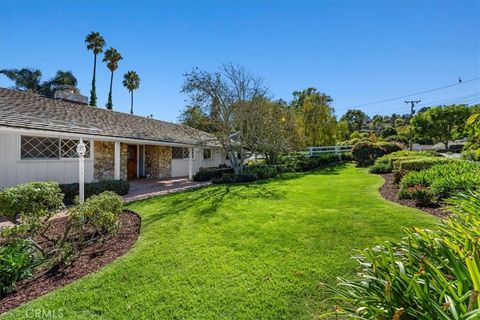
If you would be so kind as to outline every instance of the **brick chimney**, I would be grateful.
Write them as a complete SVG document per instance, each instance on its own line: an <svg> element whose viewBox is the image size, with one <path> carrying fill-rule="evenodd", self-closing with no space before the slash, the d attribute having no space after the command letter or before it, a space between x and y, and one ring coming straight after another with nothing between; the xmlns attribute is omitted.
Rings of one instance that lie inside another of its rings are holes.
<svg viewBox="0 0 480 320"><path fill-rule="evenodd" d="M54 98L57 99L80 104L84 104L87 105L88 103L88 97L81 95L79 91L75 86L67 85L62 85L57 88L56 89L54 93Z"/></svg>

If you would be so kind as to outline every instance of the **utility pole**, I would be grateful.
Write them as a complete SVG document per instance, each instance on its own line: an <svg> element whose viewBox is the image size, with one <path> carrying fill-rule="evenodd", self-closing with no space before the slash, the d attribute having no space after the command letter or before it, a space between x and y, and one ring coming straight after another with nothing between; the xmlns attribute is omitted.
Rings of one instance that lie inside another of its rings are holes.
<svg viewBox="0 0 480 320"><path fill-rule="evenodd" d="M415 113L415 105L422 101L420 100L412 100L408 101L405 101L406 104L410 104L411 106L411 116L412 118ZM409 150L412 151L413 147L413 130L410 126L410 133L409 146Z"/></svg>

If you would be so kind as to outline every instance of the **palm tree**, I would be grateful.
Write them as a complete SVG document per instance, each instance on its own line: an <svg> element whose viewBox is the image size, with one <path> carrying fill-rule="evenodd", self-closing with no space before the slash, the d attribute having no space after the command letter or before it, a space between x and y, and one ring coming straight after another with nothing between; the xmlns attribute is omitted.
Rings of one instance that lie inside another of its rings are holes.
<svg viewBox="0 0 480 320"><path fill-rule="evenodd" d="M130 113L133 114L133 91L139 88L140 83L140 79L138 75L135 71L128 71L128 72L124 74L123 85L130 93L131 95L131 108Z"/></svg>
<svg viewBox="0 0 480 320"><path fill-rule="evenodd" d="M95 106L97 101L96 90L96 63L98 54L103 52L103 49L106 43L103 37L97 32L91 31L86 37L85 41L88 50L92 50L94 54L94 62L93 71L92 86L90 94L90 105Z"/></svg>
<svg viewBox="0 0 480 320"><path fill-rule="evenodd" d="M113 75L115 70L118 68L118 62L123 59L120 53L115 49L111 47L105 51L105 56L104 54L103 62L107 62L107 67L111 72L110 86L107 105L107 109L111 110L112 108L113 110L112 93Z"/></svg>
<svg viewBox="0 0 480 320"><path fill-rule="evenodd" d="M40 70L31 68L23 68L21 69L6 69L0 70L0 74L3 74L11 80L15 82L14 88L18 90L22 90L35 93L41 93L41 81L42 73Z"/></svg>
<svg viewBox="0 0 480 320"><path fill-rule="evenodd" d="M50 97L54 97L55 90L61 86L66 85L70 86L75 87L77 94L80 91L76 88L77 84L77 78L73 75L72 71L59 70L53 78L48 81L46 81L41 84L40 93L45 96Z"/></svg>

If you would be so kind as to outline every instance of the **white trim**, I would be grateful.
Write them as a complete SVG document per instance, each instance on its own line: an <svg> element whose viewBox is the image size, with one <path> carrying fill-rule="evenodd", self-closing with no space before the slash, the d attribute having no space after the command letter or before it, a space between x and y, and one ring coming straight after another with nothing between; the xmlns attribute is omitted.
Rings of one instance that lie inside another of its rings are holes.
<svg viewBox="0 0 480 320"><path fill-rule="evenodd" d="M120 179L120 175L121 157L121 148L120 143L119 141L115 141L114 152L114 177L117 181L118 180Z"/></svg>
<svg viewBox="0 0 480 320"><path fill-rule="evenodd" d="M189 156L188 160L189 160L188 174L189 180L193 180L193 154L194 156L193 148L189 148Z"/></svg>
<svg viewBox="0 0 480 320"><path fill-rule="evenodd" d="M66 137L75 138L79 139L81 137L87 140L102 141L117 141L122 142L128 144L142 144L155 145L166 146L189 147L202 147L202 145L169 142L152 140L136 139L117 137L87 134L77 133L62 132L46 130L34 129L21 128L17 128L5 126L0 126L0 132L22 133L27 134L33 134L41 136L58 137ZM208 148L221 148L211 146L213 147Z"/></svg>

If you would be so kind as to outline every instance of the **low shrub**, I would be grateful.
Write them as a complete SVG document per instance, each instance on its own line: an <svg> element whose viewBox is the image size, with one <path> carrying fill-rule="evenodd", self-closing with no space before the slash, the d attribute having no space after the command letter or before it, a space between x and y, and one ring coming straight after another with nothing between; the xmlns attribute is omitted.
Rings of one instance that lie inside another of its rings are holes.
<svg viewBox="0 0 480 320"><path fill-rule="evenodd" d="M257 180L257 176L254 174L244 173L246 174L241 174L236 176L236 182L252 182Z"/></svg>
<svg viewBox="0 0 480 320"><path fill-rule="evenodd" d="M440 155L435 152L429 151L418 151L400 150L402 151L397 151L383 156L376 159L371 170L372 173L391 173L393 170L393 163L400 160L407 160L419 158L434 157L440 157Z"/></svg>
<svg viewBox="0 0 480 320"><path fill-rule="evenodd" d="M233 173L233 169L231 168L217 167L219 168L200 168L200 170L194 175L193 180L196 181L200 182L204 181L208 181L219 178L223 175L227 173Z"/></svg>
<svg viewBox="0 0 480 320"><path fill-rule="evenodd" d="M87 230L92 233L92 237L100 236L101 237L108 237L115 234L117 232L119 225L119 216L123 209L123 198L111 191L107 191L97 195L95 195L86 200L85 202L70 210L70 221L83 233Z"/></svg>
<svg viewBox="0 0 480 320"><path fill-rule="evenodd" d="M462 153L462 158L466 160L476 161L480 161L480 149L471 149L467 150L464 150Z"/></svg>
<svg viewBox="0 0 480 320"><path fill-rule="evenodd" d="M409 198L413 199L417 205L422 205L422 206L430 204L433 202L433 196L429 188L422 185L416 185L408 188L407 191Z"/></svg>
<svg viewBox="0 0 480 320"><path fill-rule="evenodd" d="M227 173L222 176L223 177L213 179L212 182L215 184L228 184L236 182L236 175L231 173Z"/></svg>
<svg viewBox="0 0 480 320"><path fill-rule="evenodd" d="M273 165L254 165L252 166L247 166L245 169L245 173L254 175L260 180L266 179L274 177L279 173L277 167Z"/></svg>
<svg viewBox="0 0 480 320"><path fill-rule="evenodd" d="M3 217L13 222L18 218L29 219L48 219L56 212L63 208L63 195L57 183L53 182L30 182L32 183L21 184L17 186L0 190L0 217Z"/></svg>
<svg viewBox="0 0 480 320"><path fill-rule="evenodd" d="M401 148L399 145L392 143L376 143L361 141L354 145L352 152L353 157L356 162L358 166L363 167L369 166L373 164L377 158L389 153L401 150Z"/></svg>
<svg viewBox="0 0 480 320"><path fill-rule="evenodd" d="M480 300L478 294L480 290L480 243L477 238L480 233L480 194L476 193L462 196L454 202L452 210L455 214L446 221L441 220L434 230L424 229L404 229L407 237L398 242L391 242L362 250L354 257L359 266L358 277L351 279L339 278L336 286L327 285L327 289L332 293L339 304L332 313L323 315L330 318L381 319L478 319L480 312Z"/></svg>
<svg viewBox="0 0 480 320"><path fill-rule="evenodd" d="M430 188L435 199L444 199L450 197L453 193L469 190L477 190L480 186L480 163L458 160L441 164L437 164L427 169L419 171L414 171L410 172L403 177L400 183L399 198L409 198L408 189L417 185L422 185Z"/></svg>
<svg viewBox="0 0 480 320"><path fill-rule="evenodd" d="M381 174L388 173L392 171L392 168L390 164L388 163L381 162L377 163L375 162L373 166L370 167L369 171L370 173Z"/></svg>
<svg viewBox="0 0 480 320"><path fill-rule="evenodd" d="M86 183L84 187L85 199L86 199L94 195L97 195L101 193L106 191L110 191L114 192L119 195L124 195L128 194L130 186L128 180L105 180L105 181ZM73 183L71 184L66 184L60 185L60 189L65 196L64 199L64 205L71 205L75 203L75 199L79 193L79 183Z"/></svg>
<svg viewBox="0 0 480 320"><path fill-rule="evenodd" d="M5 295L14 290L17 282L21 280L29 277L32 275L36 261L33 248L27 240L16 240L16 241L8 243L0 247L0 297Z"/></svg>
<svg viewBox="0 0 480 320"><path fill-rule="evenodd" d="M401 159L393 160L393 165L394 179L395 183L399 183L405 174L412 171L418 171L422 170L427 169L437 164L450 163L448 162L457 161L456 159L447 158L443 157L420 157L416 158L405 158Z"/></svg>
<svg viewBox="0 0 480 320"><path fill-rule="evenodd" d="M98 195L94 195L89 198L83 203L78 205L70 210L66 229L61 237L53 241L53 246L47 253L49 266L58 268L69 265L77 258L79 254L88 243L105 240L116 234L120 226L119 216L123 209L123 201L122 197L111 191L105 191Z"/></svg>

